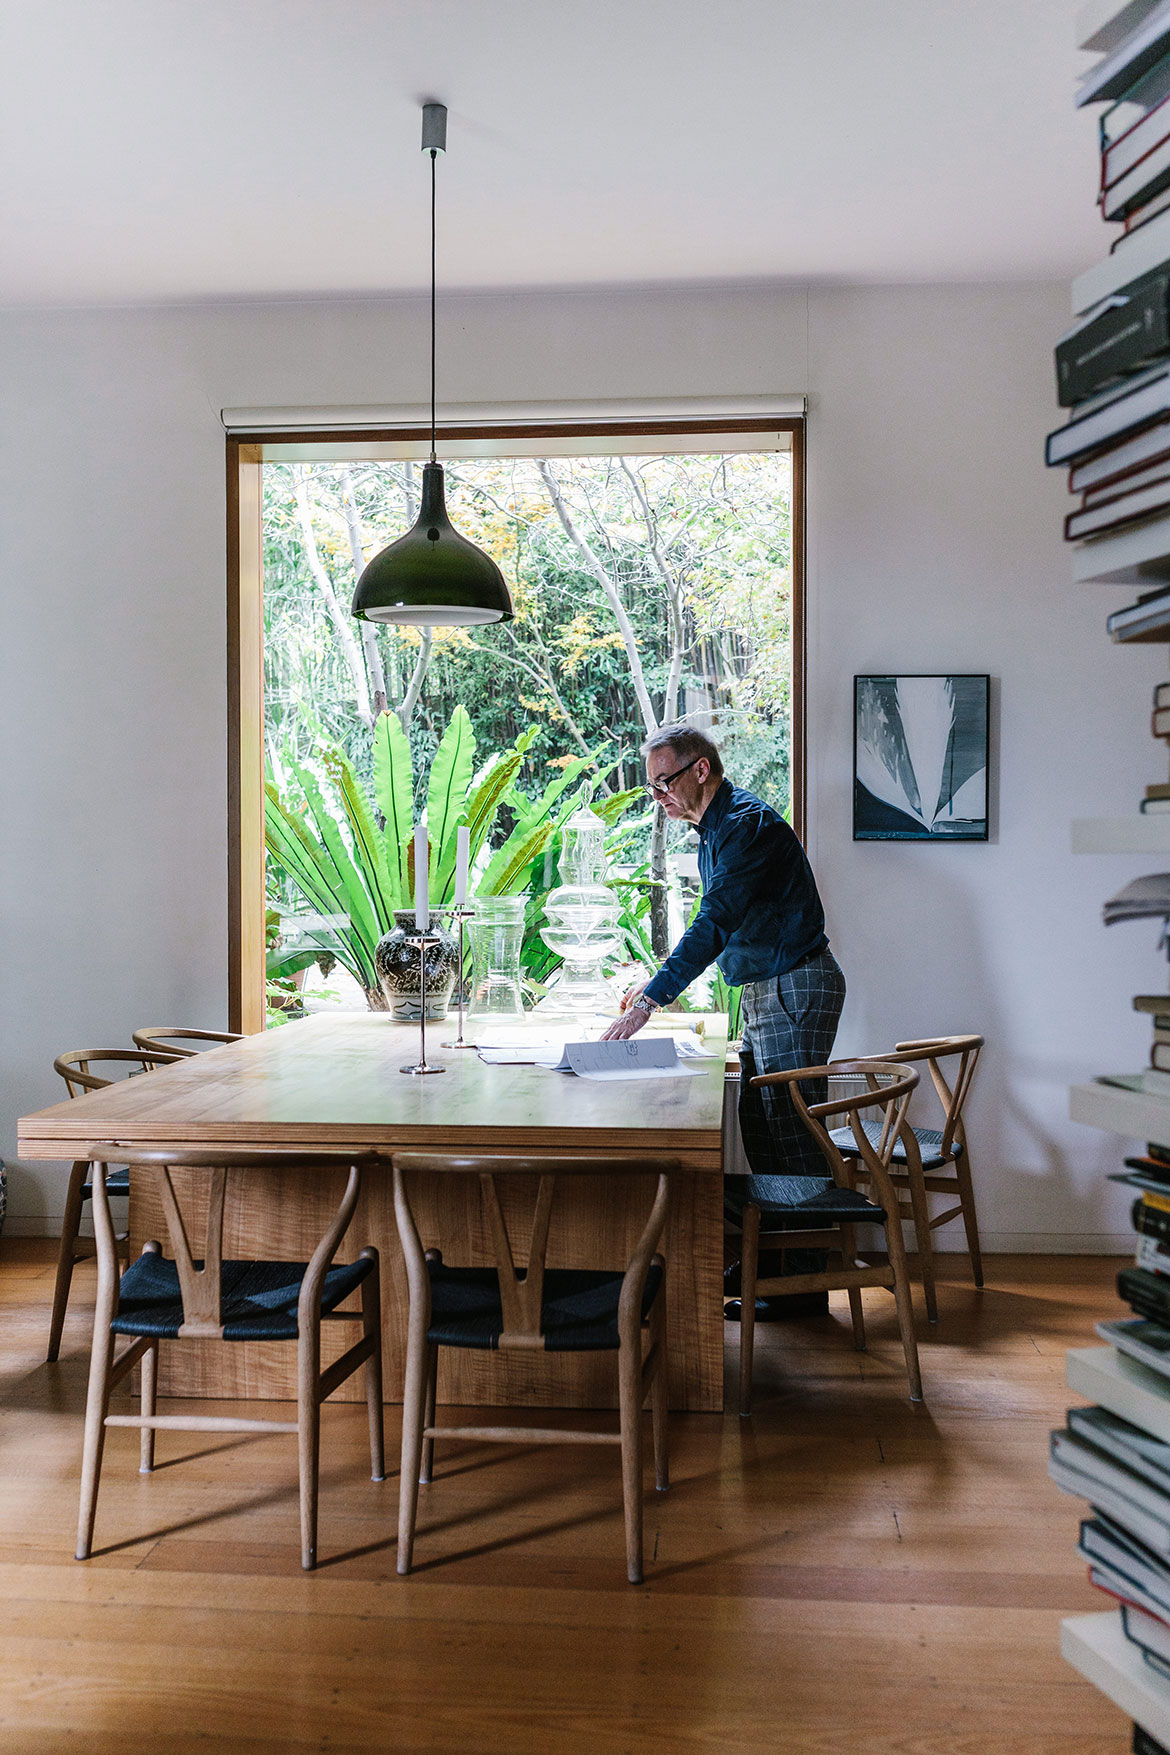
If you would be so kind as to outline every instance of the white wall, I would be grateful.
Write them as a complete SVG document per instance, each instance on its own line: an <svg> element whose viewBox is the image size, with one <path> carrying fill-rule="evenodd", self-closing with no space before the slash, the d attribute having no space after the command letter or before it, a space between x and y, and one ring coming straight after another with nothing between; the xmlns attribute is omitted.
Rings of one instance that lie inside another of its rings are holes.
<svg viewBox="0 0 1170 1755"><path fill-rule="evenodd" d="M708 291L458 298L442 306L441 392L451 401L539 401L805 391L809 393L810 848L851 992L838 1048L876 1050L902 1035L978 1028L991 1041L970 1116L987 1246L1089 1249L1126 1238L1125 1199L1101 1178L1119 1159L1118 1143L1067 1121L1066 1085L1090 1071L1141 1063L1149 1024L1128 1011L1131 993L1165 982L1150 927L1101 930L1098 904L1142 863L1068 854L1069 816L1128 810L1165 765L1148 739L1148 692L1166 667L1160 648L1111 649L1101 623L1124 592L1071 585L1059 535L1063 485L1040 464L1042 435L1053 420L1050 347L1068 320L1062 287ZM47 1231L59 1220L62 1178L54 1167L13 1164L16 1115L59 1098L50 1060L63 1047L123 1043L144 1022L225 1022L224 470L220 407L416 402L425 395L425 308L416 302L0 314L0 439L0 752L0 921L0 1070L12 1229ZM988 846L856 845L850 839L852 674L901 669L990 671L999 757L993 840Z"/></svg>

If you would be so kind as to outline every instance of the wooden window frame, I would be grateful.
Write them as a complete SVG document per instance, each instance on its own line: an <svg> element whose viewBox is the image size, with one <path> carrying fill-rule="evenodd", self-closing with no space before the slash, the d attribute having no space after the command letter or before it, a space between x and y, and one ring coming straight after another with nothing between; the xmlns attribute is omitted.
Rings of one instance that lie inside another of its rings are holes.
<svg viewBox="0 0 1170 1755"><path fill-rule="evenodd" d="M228 1028L250 1034L263 1029L265 1020L263 714L263 464L286 457L294 446L306 450L344 444L348 455L376 455L388 445L424 437L420 428L230 434L227 439L228 923ZM759 432L789 433L792 457L792 740L790 749L792 821L803 840L806 821L806 609L805 422L799 418L727 418L722 420L604 421L585 423L443 426L440 436L444 447L461 440L604 438L661 436L665 440L709 433L713 437Z"/></svg>

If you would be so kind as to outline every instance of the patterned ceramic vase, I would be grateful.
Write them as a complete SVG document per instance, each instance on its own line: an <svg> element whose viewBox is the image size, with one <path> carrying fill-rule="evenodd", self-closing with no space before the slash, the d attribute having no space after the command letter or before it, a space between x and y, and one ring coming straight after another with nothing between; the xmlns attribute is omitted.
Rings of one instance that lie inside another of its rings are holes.
<svg viewBox="0 0 1170 1755"><path fill-rule="evenodd" d="M420 950L411 940L416 937L414 909L395 911L396 926L377 943L374 958L377 975L390 1012L396 1020L418 1022L421 1012ZM445 1019L458 967L458 942L432 914L430 936L438 940L426 952L427 1021Z"/></svg>

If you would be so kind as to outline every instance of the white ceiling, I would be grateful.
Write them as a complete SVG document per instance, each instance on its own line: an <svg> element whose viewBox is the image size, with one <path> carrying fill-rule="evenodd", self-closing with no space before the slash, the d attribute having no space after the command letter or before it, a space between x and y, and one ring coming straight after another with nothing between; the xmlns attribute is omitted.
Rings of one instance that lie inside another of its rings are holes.
<svg viewBox="0 0 1170 1755"><path fill-rule="evenodd" d="M428 167L418 151L421 100L436 96L450 106L449 154L439 167L440 281L447 288L683 282L987 280L1070 276L1104 253L1108 232L1094 214L1094 119L1073 111L1073 0L466 0L0 0L0 304L89 303L387 294L420 288L427 278Z"/></svg>

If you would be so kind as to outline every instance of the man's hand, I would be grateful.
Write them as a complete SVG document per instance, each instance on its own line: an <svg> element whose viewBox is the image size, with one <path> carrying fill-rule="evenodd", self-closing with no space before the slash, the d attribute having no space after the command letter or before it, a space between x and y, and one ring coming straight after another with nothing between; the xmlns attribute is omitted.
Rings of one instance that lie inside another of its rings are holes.
<svg viewBox="0 0 1170 1755"><path fill-rule="evenodd" d="M625 1013L641 996L649 982L650 976L645 976L627 989L620 1002L620 1012Z"/></svg>
<svg viewBox="0 0 1170 1755"><path fill-rule="evenodd" d="M625 1040L636 1034L648 1020L648 1013L628 1003L629 995L623 1001L623 1014L611 1023L601 1037L601 1041L618 1040Z"/></svg>

